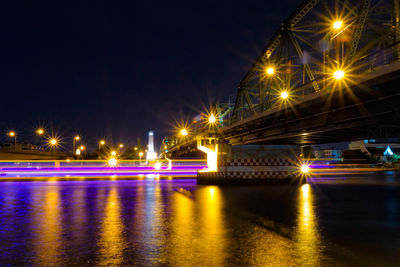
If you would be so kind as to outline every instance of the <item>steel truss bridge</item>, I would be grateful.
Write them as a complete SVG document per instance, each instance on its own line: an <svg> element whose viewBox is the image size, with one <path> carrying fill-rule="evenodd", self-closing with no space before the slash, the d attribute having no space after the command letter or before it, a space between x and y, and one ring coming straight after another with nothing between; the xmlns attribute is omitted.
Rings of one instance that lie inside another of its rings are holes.
<svg viewBox="0 0 400 267"><path fill-rule="evenodd" d="M212 134L219 139L234 145L255 143L260 144L271 144L275 143L304 145L371 138L390 137L400 137L400 0L306 0L284 21L238 85L235 103L229 122ZM192 146L196 141L192 138L172 148L172 151ZM204 131L204 135L210 134Z"/></svg>

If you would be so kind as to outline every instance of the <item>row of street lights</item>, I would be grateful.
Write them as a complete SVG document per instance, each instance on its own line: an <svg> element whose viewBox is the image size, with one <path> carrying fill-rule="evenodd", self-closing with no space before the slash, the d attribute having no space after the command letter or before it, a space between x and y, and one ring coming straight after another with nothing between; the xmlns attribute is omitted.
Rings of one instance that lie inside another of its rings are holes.
<svg viewBox="0 0 400 267"><path fill-rule="evenodd" d="M81 136L77 135L73 137L73 153L77 156L79 157L86 149L86 147L82 144L78 146L77 145L78 142L81 141ZM58 138L54 137L48 137L47 140L47 144L51 149L51 150L55 151L57 147L58 147L60 142L59 142ZM117 163L117 151L113 150L109 153L111 154L109 162L110 165L115 166ZM17 139L17 135L16 131L12 130L7 133L7 134L10 138L14 138L14 143L16 149ZM42 128L38 128L35 132L38 136L44 136L46 131ZM106 145L106 141L103 139L98 142L98 147L99 151ZM141 161L144 154L144 153L140 151L138 155ZM124 148L124 144L120 143L118 146L119 150ZM139 147L134 147L134 150L137 151Z"/></svg>
<svg viewBox="0 0 400 267"><path fill-rule="evenodd" d="M207 121L210 126L215 126L217 123L217 117L212 113L208 116ZM183 138L189 135L189 132L187 128L183 128L179 130L179 135L182 139Z"/></svg>
<svg viewBox="0 0 400 267"><path fill-rule="evenodd" d="M80 140L80 136L75 136L73 139L74 142L73 143L74 149L73 147L74 152L76 155L80 155L83 149L84 151L85 147L81 145L76 151L75 148L75 144L77 143L75 142ZM116 159L117 155L117 151L115 150L111 150L110 155L110 159L109 161L110 165L115 165L117 161ZM98 143L99 152L105 145L106 143L106 141L102 139ZM138 155L140 159L141 160L144 154L143 152L139 152ZM121 143L118 146L119 149L123 149L125 144ZM134 150L137 151L138 149L138 147L134 147Z"/></svg>
<svg viewBox="0 0 400 267"><path fill-rule="evenodd" d="M333 78L337 79L335 80L340 80L344 78L345 76L345 72L342 70L339 69L333 72ZM288 98L289 96L289 95L288 91L285 90L280 92L280 98L284 100ZM273 75L275 73L274 68L270 67L268 69L267 67L266 73L269 75Z"/></svg>
<svg viewBox="0 0 400 267"><path fill-rule="evenodd" d="M336 80L340 80L344 78L345 76L345 72L341 69L336 69L332 74L333 78ZM337 20L332 23L332 27L334 31L339 31L344 26L343 21L339 20ZM271 76L275 74L276 72L274 67L272 66L268 66L265 70L265 72L267 76ZM288 99L289 95L290 94L286 91L281 91L280 94L281 99L285 100Z"/></svg>
<svg viewBox="0 0 400 267"><path fill-rule="evenodd" d="M78 135L77 135L73 137L73 151L76 155L80 155L82 151L83 151L87 148L83 145L79 145L81 146L76 147L77 141L78 143L81 139L82 138ZM53 149L54 149L58 146L60 142L59 142L58 138L54 137L48 137L48 141L47 144ZM14 139L14 144L16 147L17 141L17 135L16 131L12 130L10 130L7 134L7 136ZM38 128L35 132L37 136L44 136L46 131L42 128ZM106 140L100 140L98 144L99 144L99 151L106 144ZM125 145L121 143L117 146L122 149Z"/></svg>
<svg viewBox="0 0 400 267"><path fill-rule="evenodd" d="M79 152L76 149L75 151L76 143L76 142L80 140L81 139L80 136L76 135L78 136L74 136L73 141L73 151ZM106 141L103 139L98 142L98 148L99 152L106 144ZM124 144L121 143L117 146L121 149L124 148ZM82 147L83 146L79 147L82 148ZM113 152L117 153L114 151L113 151Z"/></svg>
<svg viewBox="0 0 400 267"><path fill-rule="evenodd" d="M51 147L49 148L55 149L59 144L59 142L56 137L49 137L48 140L47 144ZM9 137L14 139L14 145L16 148L17 140L17 133L13 130L12 130L7 133L7 134ZM38 128L35 132L38 136L42 136L45 134L45 130L42 128Z"/></svg>

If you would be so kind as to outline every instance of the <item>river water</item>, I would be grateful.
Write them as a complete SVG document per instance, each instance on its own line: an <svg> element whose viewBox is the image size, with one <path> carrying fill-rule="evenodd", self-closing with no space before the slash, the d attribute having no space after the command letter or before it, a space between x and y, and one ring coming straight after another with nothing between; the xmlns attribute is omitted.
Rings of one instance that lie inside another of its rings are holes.
<svg viewBox="0 0 400 267"><path fill-rule="evenodd" d="M314 266L322 265L400 266L400 178L394 173L389 172L361 177L337 177L333 179L314 179L302 187L288 186L197 186L195 179L151 180L46 181L0 182L0 265L63 266L112 266L129 265L148 266L152 265L189 266Z"/></svg>

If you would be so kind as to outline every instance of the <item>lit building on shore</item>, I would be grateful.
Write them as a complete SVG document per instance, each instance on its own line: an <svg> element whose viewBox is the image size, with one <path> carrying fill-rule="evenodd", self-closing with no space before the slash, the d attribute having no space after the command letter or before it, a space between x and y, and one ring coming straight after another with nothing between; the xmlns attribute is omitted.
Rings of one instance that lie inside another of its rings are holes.
<svg viewBox="0 0 400 267"><path fill-rule="evenodd" d="M157 156L157 154L154 150L154 133L151 131L149 131L148 135L149 137L147 153L146 158L148 160L155 160Z"/></svg>

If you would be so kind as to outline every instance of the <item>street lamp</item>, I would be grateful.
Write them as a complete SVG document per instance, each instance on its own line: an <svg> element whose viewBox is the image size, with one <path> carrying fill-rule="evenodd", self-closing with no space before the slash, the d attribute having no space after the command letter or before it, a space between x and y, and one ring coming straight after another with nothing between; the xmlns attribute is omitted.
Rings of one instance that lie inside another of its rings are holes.
<svg viewBox="0 0 400 267"><path fill-rule="evenodd" d="M139 152L140 162L143 155L144 155L143 152L140 152L140 154Z"/></svg>
<svg viewBox="0 0 400 267"><path fill-rule="evenodd" d="M73 151L75 151L76 142L80 140L80 136L75 136L73 139Z"/></svg>
<svg viewBox="0 0 400 267"><path fill-rule="evenodd" d="M344 78L345 73L344 72L343 70L337 70L333 73L333 77L337 80L342 80L340 79Z"/></svg>
<svg viewBox="0 0 400 267"><path fill-rule="evenodd" d="M101 147L105 145L105 141L104 140L100 140L99 145L99 149L100 151Z"/></svg>
<svg viewBox="0 0 400 267"><path fill-rule="evenodd" d="M333 29L338 30L341 28L342 28L343 24L343 22L339 20L335 21L332 25Z"/></svg>
<svg viewBox="0 0 400 267"><path fill-rule="evenodd" d="M16 132L14 131L9 131L7 135L12 138L14 138L14 148L16 151Z"/></svg>
<svg viewBox="0 0 400 267"><path fill-rule="evenodd" d="M58 143L57 139L53 138L51 138L48 142L51 148L51 150L56 150Z"/></svg>
<svg viewBox="0 0 400 267"><path fill-rule="evenodd" d="M36 130L36 134L39 135L43 135L45 132L43 128L40 128Z"/></svg>
<svg viewBox="0 0 400 267"><path fill-rule="evenodd" d="M122 148L125 146L121 143L120 145L119 143L119 147Z"/></svg>
<svg viewBox="0 0 400 267"><path fill-rule="evenodd" d="M208 121L210 124L214 124L216 121L216 117L212 114L211 114L208 119Z"/></svg>
<svg viewBox="0 0 400 267"><path fill-rule="evenodd" d="M84 159L85 154L84 156L84 150L86 150L86 147L84 145L80 145L78 149L80 150L80 154L82 155L82 159Z"/></svg>
<svg viewBox="0 0 400 267"><path fill-rule="evenodd" d="M57 140L56 139L52 139L48 142L53 146L57 145Z"/></svg>
<svg viewBox="0 0 400 267"><path fill-rule="evenodd" d="M112 157L108 160L109 167L110 166L111 167L115 167L116 166L118 162L116 158Z"/></svg>
<svg viewBox="0 0 400 267"><path fill-rule="evenodd" d="M283 91L280 93L280 97L284 100L288 98L288 96L289 96L287 91Z"/></svg>
<svg viewBox="0 0 400 267"><path fill-rule="evenodd" d="M274 68L270 67L269 66L266 70L267 75L273 75L274 73Z"/></svg>
<svg viewBox="0 0 400 267"><path fill-rule="evenodd" d="M78 147L75 152L75 156L76 154L78 161L81 154L81 151Z"/></svg>
<svg viewBox="0 0 400 267"><path fill-rule="evenodd" d="M186 129L182 129L180 132L180 135L183 136L187 136L188 135L188 131Z"/></svg>
<svg viewBox="0 0 400 267"><path fill-rule="evenodd" d="M310 171L310 167L306 164L302 164L300 169L302 173L306 174L307 173Z"/></svg>

